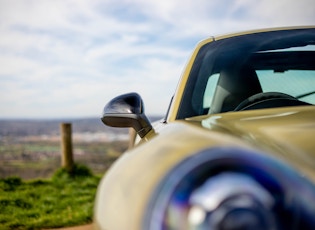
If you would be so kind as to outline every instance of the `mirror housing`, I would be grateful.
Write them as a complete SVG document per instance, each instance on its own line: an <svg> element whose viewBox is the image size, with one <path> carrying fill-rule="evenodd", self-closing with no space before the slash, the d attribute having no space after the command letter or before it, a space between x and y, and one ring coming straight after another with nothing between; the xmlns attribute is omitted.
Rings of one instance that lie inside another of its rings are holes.
<svg viewBox="0 0 315 230"><path fill-rule="evenodd" d="M127 94L121 95L111 100L104 108L101 120L106 125L113 127L130 127L134 128L138 135L142 138L151 130L152 130L152 126L150 122L146 116L144 112L144 107L142 99L139 94L135 93L129 93Z"/></svg>

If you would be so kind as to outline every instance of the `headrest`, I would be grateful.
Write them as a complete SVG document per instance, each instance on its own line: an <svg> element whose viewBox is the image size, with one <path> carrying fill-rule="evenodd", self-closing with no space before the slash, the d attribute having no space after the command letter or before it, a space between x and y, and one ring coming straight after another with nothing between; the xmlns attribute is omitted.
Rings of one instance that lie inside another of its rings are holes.
<svg viewBox="0 0 315 230"><path fill-rule="evenodd" d="M218 113L230 111L234 110L237 106L240 103L247 98L255 94L263 92L256 73L254 69L248 67L244 67L240 69L235 68L227 69L221 71L220 74L217 86L215 91L213 100L210 109L209 113Z"/></svg>

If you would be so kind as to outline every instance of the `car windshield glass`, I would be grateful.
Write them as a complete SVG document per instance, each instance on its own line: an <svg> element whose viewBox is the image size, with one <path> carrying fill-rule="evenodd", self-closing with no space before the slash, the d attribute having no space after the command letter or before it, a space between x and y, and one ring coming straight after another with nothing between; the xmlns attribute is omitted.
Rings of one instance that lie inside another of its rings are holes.
<svg viewBox="0 0 315 230"><path fill-rule="evenodd" d="M294 101L291 105L300 105L315 104L315 29L302 29L298 30L292 30L276 31L243 35L227 38L208 43L201 48L197 56L188 79L177 117L179 119L200 115L236 111L240 104L252 96L264 93L273 99L281 94L281 97L288 95L287 100ZM264 108L261 106L252 109ZM280 102L274 104L275 108ZM286 105L281 102L282 106ZM271 103L268 107L272 107Z"/></svg>

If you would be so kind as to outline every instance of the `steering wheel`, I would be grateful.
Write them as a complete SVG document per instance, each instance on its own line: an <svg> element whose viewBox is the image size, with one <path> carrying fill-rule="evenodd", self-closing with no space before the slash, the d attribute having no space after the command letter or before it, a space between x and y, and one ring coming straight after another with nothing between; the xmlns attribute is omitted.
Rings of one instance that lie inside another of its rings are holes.
<svg viewBox="0 0 315 230"><path fill-rule="evenodd" d="M275 107L291 106L298 105L306 105L307 103L300 101L296 98L290 95L284 93L276 92L267 92L263 93L259 93L251 96L246 99L239 104L234 110L235 111L240 111L252 109L270 108Z"/></svg>

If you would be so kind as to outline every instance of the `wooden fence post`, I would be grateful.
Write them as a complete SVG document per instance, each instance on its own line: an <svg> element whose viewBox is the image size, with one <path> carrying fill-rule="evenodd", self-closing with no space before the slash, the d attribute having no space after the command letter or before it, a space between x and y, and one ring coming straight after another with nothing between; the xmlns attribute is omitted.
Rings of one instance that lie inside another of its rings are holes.
<svg viewBox="0 0 315 230"><path fill-rule="evenodd" d="M61 140L61 164L63 168L70 172L73 170L74 162L73 163L72 136L72 132L71 123L62 123L60 124Z"/></svg>

